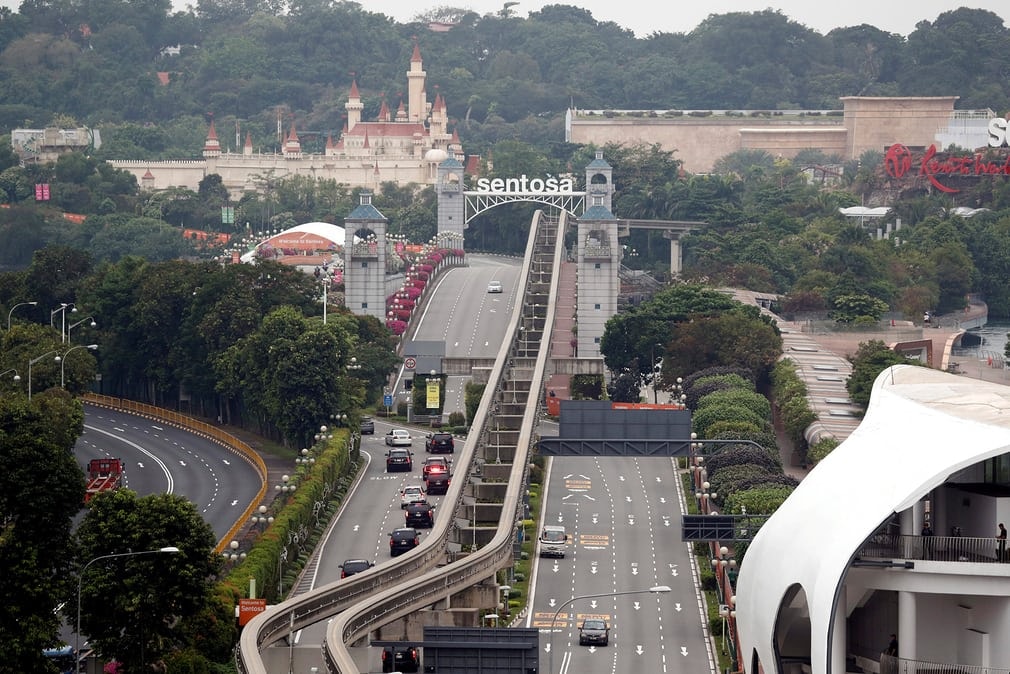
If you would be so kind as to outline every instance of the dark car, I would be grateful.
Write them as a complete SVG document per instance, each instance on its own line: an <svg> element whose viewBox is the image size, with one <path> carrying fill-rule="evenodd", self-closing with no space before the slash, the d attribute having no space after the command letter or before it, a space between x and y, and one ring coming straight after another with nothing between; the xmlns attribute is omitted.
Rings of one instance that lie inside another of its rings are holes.
<svg viewBox="0 0 1010 674"><path fill-rule="evenodd" d="M449 473L450 469L449 461L444 457L438 456L440 457L431 456L433 457L427 457L422 467L422 475L423 479L428 479L429 476L434 473Z"/></svg>
<svg viewBox="0 0 1010 674"><path fill-rule="evenodd" d="M421 502L408 505L405 511L405 526L416 528L432 528L434 523L434 506L426 502Z"/></svg>
<svg viewBox="0 0 1010 674"><path fill-rule="evenodd" d="M365 416L361 419L359 431L362 435L367 434L374 435L375 429L374 421L370 416Z"/></svg>
<svg viewBox="0 0 1010 674"><path fill-rule="evenodd" d="M419 671L419 661L417 649L413 647L401 648L395 648L391 646L387 646L383 648L382 657L382 671L385 673L394 672L413 673Z"/></svg>
<svg viewBox="0 0 1010 674"><path fill-rule="evenodd" d="M341 578L345 578L366 570L374 566L374 563L368 560L362 559L350 559L345 561L340 565L341 571Z"/></svg>
<svg viewBox="0 0 1010 674"><path fill-rule="evenodd" d="M399 471L412 472L412 454L409 450L394 448L386 452L386 472L392 472Z"/></svg>
<svg viewBox="0 0 1010 674"><path fill-rule="evenodd" d="M607 646L609 642L609 627L606 621L601 619L586 618L583 622L579 629L579 645L594 645Z"/></svg>
<svg viewBox="0 0 1010 674"><path fill-rule="evenodd" d="M390 533L390 539L389 543L390 549L390 555L394 557L413 549L419 544L419 535L415 528L408 527L396 529Z"/></svg>
<svg viewBox="0 0 1010 674"><path fill-rule="evenodd" d="M438 432L426 435L425 448L427 453L448 453L450 454L454 452L454 439L451 433Z"/></svg>
<svg viewBox="0 0 1010 674"><path fill-rule="evenodd" d="M425 487L428 494L433 495L441 495L447 493L451 482L451 475L447 472L431 472L425 479Z"/></svg>

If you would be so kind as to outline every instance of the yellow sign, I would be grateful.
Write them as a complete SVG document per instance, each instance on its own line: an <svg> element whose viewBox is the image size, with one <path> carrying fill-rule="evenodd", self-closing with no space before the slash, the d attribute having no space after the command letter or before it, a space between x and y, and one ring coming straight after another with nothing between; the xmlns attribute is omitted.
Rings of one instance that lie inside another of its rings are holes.
<svg viewBox="0 0 1010 674"><path fill-rule="evenodd" d="M426 392L426 407L430 410L434 410L439 408L440 398L440 392L439 379L435 378L427 379Z"/></svg>

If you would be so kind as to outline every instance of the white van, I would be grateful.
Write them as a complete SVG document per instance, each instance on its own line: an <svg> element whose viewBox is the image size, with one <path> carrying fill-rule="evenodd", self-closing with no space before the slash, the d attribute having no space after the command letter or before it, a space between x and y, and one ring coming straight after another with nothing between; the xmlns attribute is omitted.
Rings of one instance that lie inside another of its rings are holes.
<svg viewBox="0 0 1010 674"><path fill-rule="evenodd" d="M567 546L567 534L564 526L557 526L547 525L542 528L538 541L539 543L539 557L557 557L564 558Z"/></svg>

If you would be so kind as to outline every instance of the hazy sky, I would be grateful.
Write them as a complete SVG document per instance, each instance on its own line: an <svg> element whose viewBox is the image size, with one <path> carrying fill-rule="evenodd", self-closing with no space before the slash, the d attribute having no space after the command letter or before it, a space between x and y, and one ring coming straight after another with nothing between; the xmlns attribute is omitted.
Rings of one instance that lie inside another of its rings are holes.
<svg viewBox="0 0 1010 674"><path fill-rule="evenodd" d="M563 4L587 8L597 21L611 21L632 30L641 38L655 32L687 33L692 30L709 15L736 12L753 12L768 9L779 10L790 19L825 34L835 27L869 24L886 31L906 36L913 31L916 23L923 20L934 21L939 14L962 6L992 11L1002 18L1005 25L1010 19L1010 4L1005 0L978 0L962 3L939 0L920 0L914 3L907 0L845 0L830 2L815 0L707 0L702 2L651 0L523 0L510 8L517 16L524 17L546 5ZM385 14L400 22L407 22L420 11L440 6L463 7L484 14L501 11L505 0L434 1L430 0L357 0L366 10Z"/></svg>

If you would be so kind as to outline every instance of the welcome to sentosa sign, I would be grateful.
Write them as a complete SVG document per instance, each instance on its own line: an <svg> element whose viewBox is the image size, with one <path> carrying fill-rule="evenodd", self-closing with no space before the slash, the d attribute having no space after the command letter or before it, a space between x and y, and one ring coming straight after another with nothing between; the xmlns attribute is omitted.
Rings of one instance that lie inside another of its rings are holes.
<svg viewBox="0 0 1010 674"><path fill-rule="evenodd" d="M919 157L915 157L909 148L902 144L894 144L887 149L884 158L884 171L893 178L900 180L914 171L916 176L923 177L938 190L947 193L957 193L959 190L945 183L947 177L964 176L1010 175L1010 156L1000 161L994 160L977 153L961 155L941 152L933 144Z"/></svg>
<svg viewBox="0 0 1010 674"><path fill-rule="evenodd" d="M476 183L477 191L489 193L527 193L550 194L569 194L574 193L574 180L570 178L560 178L549 176L545 179L537 178L529 178L524 174L517 178L479 178Z"/></svg>

